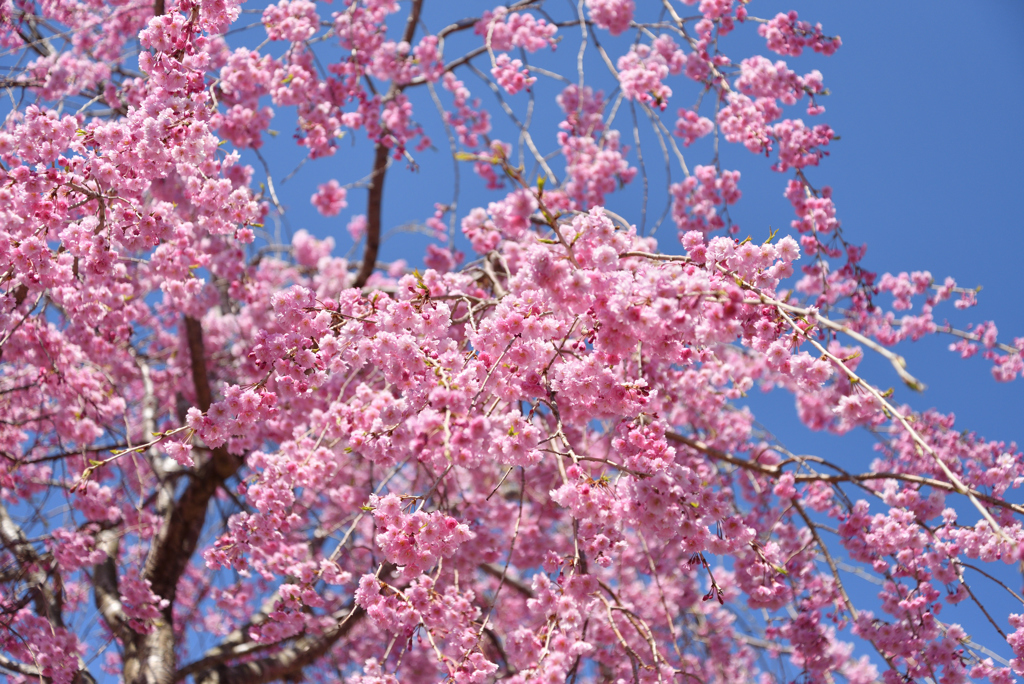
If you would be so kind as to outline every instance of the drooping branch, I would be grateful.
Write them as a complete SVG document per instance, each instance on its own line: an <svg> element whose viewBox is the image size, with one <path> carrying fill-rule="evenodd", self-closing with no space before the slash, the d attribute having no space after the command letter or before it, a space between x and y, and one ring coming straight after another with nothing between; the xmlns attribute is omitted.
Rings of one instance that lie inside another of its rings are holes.
<svg viewBox="0 0 1024 684"><path fill-rule="evenodd" d="M814 319L817 324L837 332L841 332L850 337L858 343L864 345L888 360L901 379L910 389L920 392L927 388L923 383L906 371L906 362L904 358L871 339L853 329L848 325L835 322L815 311ZM793 306L781 301L772 301L773 305L799 316L807 316L811 313L809 309Z"/></svg>
<svg viewBox="0 0 1024 684"><path fill-rule="evenodd" d="M948 324L936 327L936 332L952 335L973 342L982 342L982 336L975 333L954 328ZM1021 350L1016 347L1001 342L997 342L992 346L1008 354L1021 354Z"/></svg>
<svg viewBox="0 0 1024 684"><path fill-rule="evenodd" d="M794 482L822 482L832 484L847 482L854 484L862 484L874 480L894 480L928 486L948 492L953 492L975 497L994 506L1007 509L1024 516L1024 506L989 495L974 488L966 487L964 492L954 483L947 482L933 478L906 473L889 471L861 473L848 473L837 466L821 459L814 459L822 464L839 472L837 474L811 473L794 473ZM666 432L666 438L672 441L684 444L708 456L713 460L723 462L770 477L780 477L784 472L779 466L759 463L755 460L743 459L711 447L703 442L678 433Z"/></svg>

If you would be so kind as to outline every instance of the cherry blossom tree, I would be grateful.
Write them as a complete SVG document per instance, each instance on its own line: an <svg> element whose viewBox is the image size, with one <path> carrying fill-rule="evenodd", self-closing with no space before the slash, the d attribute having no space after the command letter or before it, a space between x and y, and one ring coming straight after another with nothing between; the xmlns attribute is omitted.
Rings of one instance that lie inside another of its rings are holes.
<svg viewBox="0 0 1024 684"><path fill-rule="evenodd" d="M925 272L876 275L842 225L831 190L813 177L837 136L821 119L828 90L823 73L799 69L801 52L835 53L840 37L782 7L754 16L742 0L519 2L467 10L466 3L290 0L244 10L236 0L3 0L0 27L8 100L0 141L0 669L9 681L254 684L308 678L364 684L391 682L961 682L970 677L1005 683L1024 672L1024 607L1012 572L1024 558L1024 507L1011 494L1024 480L1024 456L1015 445L985 440L941 413L915 408L922 387L893 345L931 335L950 335L955 352L988 357L1000 382L1022 375L1024 338L1002 339L993 323L956 327L944 319L974 304L976 292ZM433 236L419 269L380 261L389 184L428 166L488 189L442 199L418 229ZM284 175L262 155L273 116L289 121L310 165L337 160L304 195L324 217L366 203L335 240L300 230L282 239ZM742 398L756 387L789 393L808 428L837 434L866 429L878 439L877 452L854 461L791 452L758 426ZM793 205L792 225L744 240L729 211L741 198L741 173L723 166L717 150L729 144L763 158L763 177ZM657 240L605 204L626 184L647 183L644 153L679 178L663 191L679 235ZM735 55L729 41L740 31L758 37L764 54ZM866 355L890 363L892 377L866 378L857 366ZM846 587L857 573L879 584L871 595ZM333 248L349 234L359 249L343 258ZM640 125L657 145L638 148ZM342 147L343 134L370 147Z"/></svg>

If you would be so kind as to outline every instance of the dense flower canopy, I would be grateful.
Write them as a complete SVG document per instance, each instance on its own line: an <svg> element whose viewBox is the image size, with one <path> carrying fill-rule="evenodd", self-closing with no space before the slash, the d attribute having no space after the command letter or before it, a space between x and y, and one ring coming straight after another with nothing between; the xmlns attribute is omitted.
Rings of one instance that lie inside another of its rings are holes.
<svg viewBox="0 0 1024 684"><path fill-rule="evenodd" d="M955 352L988 357L997 381L1022 375L1024 339L1003 340L992 322L957 330L932 312L971 308L977 292L923 272L876 275L843 227L830 191L812 178L837 136L823 118L826 76L797 67L804 50L831 56L842 40L798 15L731 0L541 2L530 0L468 12L462 3L288 0L244 11L237 0L2 0L0 34L10 96L0 137L0 668L9 681L258 684L308 678L351 682L807 682L1010 681L1024 671L1024 608L1001 567L1024 561L1024 507L1013 494L1024 480L1024 453L954 426L953 417L907 405L923 387L892 346L933 334L952 335ZM441 201L419 229L434 237L419 269L379 261L386 180L429 155L442 156L486 182L488 198L468 207ZM310 161L339 156L353 183L325 177L305 195L323 217L366 202L346 230L362 251L338 257L334 240L299 230L285 241L269 226L284 215L263 150L274 116L296 121L294 137ZM683 178L667 188L678 239L656 240L604 204L644 172L616 117L622 108L647 116L666 160ZM878 437L878 451L862 464L792 453L762 430L740 400L755 386L787 391L808 428L840 434L863 428ZM729 209L742 199L740 171L723 167L716 150L729 143L763 158L765 176L793 206L792 224L764 238L742 238ZM559 83L554 126L531 122L540 78ZM865 354L887 360L904 385L887 390L857 370ZM615 89L603 93L582 70L588 49L612 75ZM969 604L1000 639L980 645L962 625ZM764 54L738 57L728 52L732 32L756 33ZM683 151L711 135L716 154L691 167ZM844 584L855 573L877 581L877 596L855 596ZM501 103L492 112L466 83L480 77ZM434 148L422 120L438 116L448 139ZM345 134L370 142L366 159L340 148ZM980 601L980 583L992 584L1006 602ZM503 142L495 118L508 116L516 139Z"/></svg>

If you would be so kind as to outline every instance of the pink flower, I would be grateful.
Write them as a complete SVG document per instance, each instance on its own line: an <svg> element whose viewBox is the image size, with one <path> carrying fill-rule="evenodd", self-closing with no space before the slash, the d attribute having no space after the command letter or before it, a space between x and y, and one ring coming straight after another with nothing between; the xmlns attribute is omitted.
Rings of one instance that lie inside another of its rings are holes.
<svg viewBox="0 0 1024 684"><path fill-rule="evenodd" d="M820 23L812 26L807 22L798 20L798 12L792 11L787 14L779 13L774 18L758 27L758 34L767 39L767 48L782 55L799 56L804 47L811 47L814 51L827 55L833 54L842 45L841 40L838 36L830 37L823 35Z"/></svg>
<svg viewBox="0 0 1024 684"><path fill-rule="evenodd" d="M191 456L192 444L184 444L177 442L170 442L165 445L165 449L168 455L182 467L192 467L194 463Z"/></svg>
<svg viewBox="0 0 1024 684"><path fill-rule="evenodd" d="M485 11L474 27L474 33L483 37L494 51L504 52L520 46L530 52L534 52L549 46L554 49L556 44L553 37L558 28L544 19L537 19L532 15L525 12L514 12L510 14L506 7L498 6L493 11Z"/></svg>
<svg viewBox="0 0 1024 684"><path fill-rule="evenodd" d="M709 232L724 227L725 223L719 212L718 206L735 204L742 194L738 187L740 171L723 171L719 178L713 166L699 166L694 169L694 174L682 182L671 185L670 190L673 197L672 215L680 230L680 236L689 231Z"/></svg>
<svg viewBox="0 0 1024 684"><path fill-rule="evenodd" d="M136 569L130 569L127 573L121 576L118 583L123 609L130 619L129 623L134 631L141 633L148 633L152 630L154 622L162 618L162 611L168 604L168 600L158 597L152 590L150 581L142 578Z"/></svg>
<svg viewBox="0 0 1024 684"><path fill-rule="evenodd" d="M681 109L678 112L678 117L675 129L675 135L683 139L683 143L684 147L688 147L697 139L705 136L711 133L714 127L713 122L705 117L701 117L695 112L691 110Z"/></svg>
<svg viewBox="0 0 1024 684"><path fill-rule="evenodd" d="M491 69L491 73L495 78L500 86L506 90L509 94L513 95L537 82L535 77L530 77L528 69L523 68L523 62L518 59L510 59L508 55L503 53L497 56L495 66Z"/></svg>
<svg viewBox="0 0 1024 684"><path fill-rule="evenodd" d="M269 40L286 40L294 42L300 42L311 38L316 32L319 22L319 17L316 12L314 3L307 0L280 0L279 4L268 6L263 13L263 21Z"/></svg>
<svg viewBox="0 0 1024 684"><path fill-rule="evenodd" d="M630 26L635 8L634 0L586 0L586 4L589 9L591 19L597 26L607 29L614 36L624 33Z"/></svg>
<svg viewBox="0 0 1024 684"><path fill-rule="evenodd" d="M621 88L625 97L643 102L653 102L657 108L664 110L672 93L671 89L661 82L670 74L679 74L685 62L683 53L669 36L663 35L654 41L652 46L643 45L635 46L618 60L619 78Z"/></svg>
<svg viewBox="0 0 1024 684"><path fill-rule="evenodd" d="M365 235L368 225L366 216L363 214L357 214L351 218L346 227L346 229L354 241L357 242Z"/></svg>
<svg viewBox="0 0 1024 684"><path fill-rule="evenodd" d="M332 179L328 183L319 185L318 190L311 198L312 203L323 216L334 216L347 206L347 190L339 185L337 181Z"/></svg>

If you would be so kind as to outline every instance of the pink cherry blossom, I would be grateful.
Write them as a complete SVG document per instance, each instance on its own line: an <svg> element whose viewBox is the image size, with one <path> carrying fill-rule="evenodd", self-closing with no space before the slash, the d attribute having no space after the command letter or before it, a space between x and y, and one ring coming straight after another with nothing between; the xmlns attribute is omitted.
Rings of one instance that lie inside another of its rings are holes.
<svg viewBox="0 0 1024 684"><path fill-rule="evenodd" d="M701 117L695 112L691 110L679 109L678 116L674 133L678 137L682 138L684 147L687 147L699 138L703 137L711 133L714 128L714 123L709 119L705 117Z"/></svg>
<svg viewBox="0 0 1024 684"><path fill-rule="evenodd" d="M511 95L514 95L520 91L528 88L536 82L536 78L529 76L529 70L524 68L521 59L510 59L507 54L502 54L497 57L495 65L491 70L492 75L503 89Z"/></svg>
<svg viewBox="0 0 1024 684"><path fill-rule="evenodd" d="M827 55L833 54L842 44L839 36L829 37L824 35L820 24L812 25L808 22L799 20L797 12L792 11L788 13L778 13L774 18L758 27L758 34L767 39L767 47L774 52L784 55L797 56L801 54L804 47L811 47L814 51Z"/></svg>
<svg viewBox="0 0 1024 684"><path fill-rule="evenodd" d="M622 34L629 28L635 9L634 0L587 0L586 4L589 10L591 18L597 26L606 29L614 36Z"/></svg>
<svg viewBox="0 0 1024 684"><path fill-rule="evenodd" d="M493 11L484 11L482 18L474 25L474 33L483 37L494 51L504 52L521 47L530 52L535 52L550 46L553 50L556 44L553 38L558 28L543 18L539 19L526 12L509 12L506 7L498 6Z"/></svg>
<svg viewBox="0 0 1024 684"><path fill-rule="evenodd" d="M318 192L311 197L311 201L321 214L325 216L334 216L347 206L347 190L341 187L336 180L332 180L327 183L318 186Z"/></svg>

